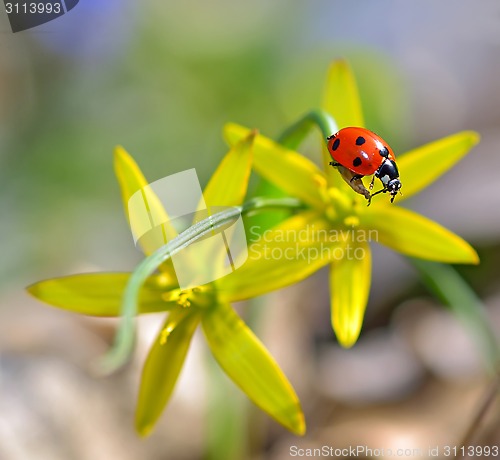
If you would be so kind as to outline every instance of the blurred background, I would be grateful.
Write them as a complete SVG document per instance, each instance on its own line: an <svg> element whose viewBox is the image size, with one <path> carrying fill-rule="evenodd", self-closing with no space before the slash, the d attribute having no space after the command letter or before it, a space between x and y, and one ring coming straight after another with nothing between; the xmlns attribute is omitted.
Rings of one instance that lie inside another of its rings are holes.
<svg viewBox="0 0 500 460"><path fill-rule="evenodd" d="M156 315L139 319L140 337L134 362L116 375L102 380L89 372L91 362L109 346L116 322L92 320L48 307L28 297L23 288L41 279L89 271L130 271L140 260L125 219L112 166L112 148L120 143L133 155L150 181L195 166L203 185L227 150L220 134L225 121L239 122L276 138L286 126L319 104L327 67L334 58L348 57L358 79L368 127L381 134L398 153L460 130L475 129L483 136L480 145L447 175L404 205L438 221L472 243L482 257L480 267L459 267L461 274L483 299L490 324L500 334L500 192L500 4L495 0L396 1L258 0L244 4L227 0L170 2L118 0L81 0L78 6L60 19L28 31L12 34L5 12L0 14L0 460L48 459L289 459L291 446L307 447L363 445L374 448L421 448L458 444L478 412L490 384L478 348L464 325L426 291L416 272L404 258L384 248L374 247L374 281L360 343L348 351L338 348L330 326L327 276L322 271L296 286L272 294L240 309L290 378L303 404L309 432L297 439L252 406L213 363L201 337L196 337L174 396L152 437L142 440L133 433L133 418L138 380L147 345L162 323ZM492 446L500 440L498 400L483 421L473 443ZM415 451L405 458L427 458ZM304 152L317 159L316 151Z"/></svg>

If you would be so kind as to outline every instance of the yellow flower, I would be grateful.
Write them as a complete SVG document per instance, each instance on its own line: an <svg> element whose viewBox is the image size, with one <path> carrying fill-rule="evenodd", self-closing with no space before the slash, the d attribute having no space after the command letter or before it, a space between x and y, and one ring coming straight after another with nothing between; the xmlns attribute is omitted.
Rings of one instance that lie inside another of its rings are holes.
<svg viewBox="0 0 500 460"><path fill-rule="evenodd" d="M224 281L224 288L230 293L239 292L242 297L250 297L263 290L260 282L273 289L299 281L323 266L330 264L331 308L331 324L341 345L349 348L358 340L369 295L371 275L370 240L374 240L408 256L449 263L478 263L478 257L474 249L460 237L438 224L396 204L415 194L433 182L463 157L479 141L476 132L467 131L455 134L415 149L397 158L404 196L398 196L394 205L386 199L374 199L369 208L362 196L355 193L342 179L336 170L328 165L331 159L323 142L323 171L303 156L261 135L256 136L254 147L254 168L260 175L290 195L301 199L309 208L266 232L250 246L250 256L257 245L256 257L246 263L236 276L230 275ZM365 126L355 80L349 66L343 61L336 61L330 66L323 104L324 111L334 116L339 128L349 126ZM232 146L248 135L249 129L229 123L225 128L225 138ZM287 131L288 145L296 146L311 123L311 118L305 118L303 123L298 123L295 130ZM322 124L324 138L337 130L332 122L329 127L333 132L325 133L327 123ZM307 238L296 236L308 228ZM288 260L284 266L280 255ZM262 257L263 246L268 257Z"/></svg>
<svg viewBox="0 0 500 460"><path fill-rule="evenodd" d="M250 260L229 275L199 286L180 290L171 259L159 266L160 273L150 276L143 284L137 299L126 293L139 269L132 274L118 273L84 274L43 281L28 287L29 292L40 300L63 309L94 316L120 316L122 306L131 302L138 314L168 311L168 316L149 353L143 369L136 414L136 430L146 436L151 431L171 396L195 330L200 323L212 353L223 369L254 403L295 434L305 433L304 416L293 388L268 352L232 308L230 302L252 298L301 280L325 265L330 264L332 323L340 343L347 347L353 345L359 336L369 292L371 271L370 240L374 239L404 254L431 260L454 263L478 263L477 254L464 240L434 222L403 208L388 204L387 200L375 200L369 209L362 198L354 192L328 164L331 159L323 146L324 171L296 152L239 125L226 125L225 134L231 148L212 177L203 194L207 206L240 206L245 196L252 164L261 175L290 195L298 198L306 205L305 209L255 238L252 229L247 229L254 238L248 249ZM398 164L404 185L405 200L435 180L461 158L478 140L477 133L463 132L424 146L398 158ZM147 212L152 222L164 222L166 235L176 235L158 198L147 186L147 182L134 161L121 147L115 150L115 169L121 188L125 210L132 230L142 225L128 209L129 200L140 189L148 204ZM364 126L354 78L345 62L336 62L330 70L323 109L335 116L340 126ZM139 242L147 257L144 262L156 261L158 241L140 238ZM299 142L310 123L311 119L287 132L288 145ZM323 121L321 128L325 137L336 130L328 117L316 112ZM193 263L212 264L211 254L202 251ZM125 310L123 327L119 332L130 330L132 312ZM159 250L168 251L170 242Z"/></svg>
<svg viewBox="0 0 500 460"><path fill-rule="evenodd" d="M247 395L254 403L292 432L300 435L305 432L304 418L297 395L279 367L267 350L232 308L229 302L242 298L224 291L224 295L219 294L224 278L192 289L180 290L171 261L160 266L160 273L150 277L142 287L137 308L138 313L169 311L165 322L149 352L143 368L136 413L136 429L142 436L150 433L170 398L185 358L194 332L200 323L212 353L225 372ZM37 298L56 307L87 315L100 316L119 316L121 312L122 298L131 274L121 273L98 273L77 275L43 281L28 287L29 292ZM202 193L208 206L236 206L241 204L245 196L250 173L255 132L249 132L230 149ZM168 223L168 218L159 200L147 187L147 182L131 156L120 147L115 150L115 171L120 184L125 211L130 221L136 218L128 213L129 199L139 190L147 194L149 210L155 221ZM146 256L159 248L150 240L140 239ZM260 291L256 286L255 295L269 291L270 287L263 283ZM203 253L203 263L212 262ZM132 228L139 222L130 222Z"/></svg>

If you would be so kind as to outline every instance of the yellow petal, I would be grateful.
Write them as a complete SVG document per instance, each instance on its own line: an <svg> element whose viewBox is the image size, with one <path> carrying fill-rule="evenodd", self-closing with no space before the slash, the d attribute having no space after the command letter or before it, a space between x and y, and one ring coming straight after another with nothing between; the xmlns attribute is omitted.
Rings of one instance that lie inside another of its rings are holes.
<svg viewBox="0 0 500 460"><path fill-rule="evenodd" d="M355 77L348 62L343 59L339 59L332 62L328 70L326 82L323 94L322 108L330 114L335 120L339 129L351 126L364 126L362 108ZM341 178L337 171L329 165L331 158L326 146L322 145L322 154L324 165L328 180L330 186L347 190L347 186Z"/></svg>
<svg viewBox="0 0 500 460"><path fill-rule="evenodd" d="M346 60L340 59L333 62L328 69L327 79L322 104L322 108L332 115L336 121L339 129L346 127L353 126L364 127L364 122L362 108L357 85L355 77L350 66Z"/></svg>
<svg viewBox="0 0 500 460"><path fill-rule="evenodd" d="M476 132L470 131L464 131L446 137L417 148L397 158L397 164L399 169L401 181L403 185L402 190L403 196L396 199L400 200L409 198L429 185L450 169L468 153L472 147L479 142L479 136Z"/></svg>
<svg viewBox="0 0 500 460"><path fill-rule="evenodd" d="M264 346L228 304L221 304L209 309L202 317L202 326L210 348L215 358L226 373L256 405L292 432L302 436L305 432L305 425L304 416L297 396L291 385L275 361Z"/></svg>
<svg viewBox="0 0 500 460"><path fill-rule="evenodd" d="M292 217L272 229L265 231L263 235L249 246L248 253L248 259L243 266L232 273L216 282L217 287L220 297L227 301L236 301L255 297L300 281L304 279L329 262L332 253L339 244L336 236L330 232L330 225L323 216L315 211L307 211ZM248 234L251 238L256 236L251 227Z"/></svg>
<svg viewBox="0 0 500 460"><path fill-rule="evenodd" d="M242 204L246 193L251 170L252 160L252 146L256 135L256 131L251 131L247 136L234 145L222 161L212 176L203 193L205 201L208 206L236 206Z"/></svg>
<svg viewBox="0 0 500 460"><path fill-rule="evenodd" d="M110 316L120 316L122 299L124 290L130 276L130 273L90 273L45 280L32 285L27 288L28 292L36 298L50 305L66 310L86 315L105 317ZM143 286L139 298L138 313L144 313L164 311L172 307L176 303L164 301L162 295L169 289L175 287L176 281L168 278L167 274L150 277Z"/></svg>
<svg viewBox="0 0 500 460"><path fill-rule="evenodd" d="M377 241L401 253L419 258L448 263L455 263L478 264L479 260L476 251L464 240L437 223L409 210L396 206L379 206L368 210L361 215L362 226L378 232L371 232L372 237Z"/></svg>
<svg viewBox="0 0 500 460"><path fill-rule="evenodd" d="M321 208L325 205L320 191L326 188L326 178L320 169L309 160L296 152L292 151L261 135L256 135L253 148L254 158L253 166L260 175L289 194L300 199L314 207ZM234 145L249 135L251 130L235 124L225 124L224 135L230 146Z"/></svg>
<svg viewBox="0 0 500 460"><path fill-rule="evenodd" d="M203 193L204 202L200 208L208 207L208 213L212 214L222 210L222 207L237 206L242 204L246 195L252 162L252 146L257 132L254 131L233 146L223 159L212 176ZM218 275L215 267L219 267L222 273L226 273L229 248L219 238L224 234L219 234L216 238L206 239L198 243L193 250L197 254L192 254L188 263L189 270L195 271L199 273L212 273L211 280L224 275ZM206 211L203 211L196 216L195 221L207 216ZM210 261L214 269L208 269L207 261Z"/></svg>
<svg viewBox="0 0 500 460"><path fill-rule="evenodd" d="M347 241L343 248L344 252L341 257L334 259L331 264L330 275L331 305L331 316L333 329L340 344L344 347L349 348L356 342L359 336L369 295L371 276L371 252L368 242Z"/></svg>
<svg viewBox="0 0 500 460"><path fill-rule="evenodd" d="M162 231L154 231L147 234L143 238L139 239L139 243L146 255L150 254L168 241L166 235L176 235L177 233L170 224L167 213L166 213L160 200L148 185L148 183L135 161L121 146L116 146L114 153L114 163L115 171L121 190L123 204L125 209L125 213L129 222L131 229L145 229L152 228L151 222L160 223L165 227ZM142 202L140 206L133 206L134 211L133 215L129 215L129 200L137 191L142 191ZM141 212L144 208L148 212Z"/></svg>
<svg viewBox="0 0 500 460"><path fill-rule="evenodd" d="M180 309L171 313L150 350L143 369L136 412L136 430L142 436L146 436L151 433L156 422L162 413L172 394L183 364L194 332L199 322L199 315L188 310Z"/></svg>

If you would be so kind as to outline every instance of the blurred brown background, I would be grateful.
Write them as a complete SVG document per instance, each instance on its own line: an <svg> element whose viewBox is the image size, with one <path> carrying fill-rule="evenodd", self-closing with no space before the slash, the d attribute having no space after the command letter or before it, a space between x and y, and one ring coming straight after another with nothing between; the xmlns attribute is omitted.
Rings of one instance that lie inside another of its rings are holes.
<svg viewBox="0 0 500 460"><path fill-rule="evenodd" d="M350 351L337 347L329 322L328 289L325 273L320 272L307 281L240 308L243 313L259 312L253 327L273 353L296 388L305 410L309 433L302 439L295 438L255 409L216 368L202 340L195 340L173 399L154 435L142 441L133 432L133 414L139 373L147 344L160 325L158 317L141 318L137 358L125 370L104 380L89 372L90 363L108 347L115 322L92 320L49 308L29 298L23 288L40 279L88 271L129 271L140 260L125 221L112 166L112 148L119 142L130 151L151 181L194 166L204 183L226 151L220 131L227 120L242 123L273 137L302 114L318 105L327 67L334 57L348 57L357 75L369 127L385 137L397 153L463 129L478 130L483 142L444 178L404 205L440 222L471 242L481 254L482 266L461 268L461 273L484 300L492 326L500 332L500 291L498 282L500 257L499 182L500 156L500 4L495 0L395 1L287 1L236 3L228 0L169 2L118 0L82 0L76 8L58 20L27 32L11 34L5 13L0 14L0 460L174 459L223 458L289 459L291 446L308 447L361 445L376 448L420 448L404 458L427 458L427 447L458 444L480 406L489 385L477 347L462 324L427 293L410 265L400 256L382 247L375 247L373 290L360 342ZM496 401L473 442L485 445L500 444L498 405Z"/></svg>

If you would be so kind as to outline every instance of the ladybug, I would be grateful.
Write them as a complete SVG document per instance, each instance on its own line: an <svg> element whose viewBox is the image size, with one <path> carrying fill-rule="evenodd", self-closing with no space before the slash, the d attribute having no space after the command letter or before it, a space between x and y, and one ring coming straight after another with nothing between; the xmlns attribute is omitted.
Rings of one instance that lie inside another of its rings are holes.
<svg viewBox="0 0 500 460"><path fill-rule="evenodd" d="M402 185L399 179L399 173L393 151L384 140L374 133L366 129L357 127L346 127L326 139L328 150L333 160L330 164L338 169L345 181L358 193L364 195L370 205L372 197L380 193L391 193L391 204ZM384 188L372 194L363 186L362 177L374 174L369 189L373 189L375 176L381 180Z"/></svg>

